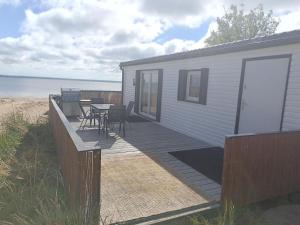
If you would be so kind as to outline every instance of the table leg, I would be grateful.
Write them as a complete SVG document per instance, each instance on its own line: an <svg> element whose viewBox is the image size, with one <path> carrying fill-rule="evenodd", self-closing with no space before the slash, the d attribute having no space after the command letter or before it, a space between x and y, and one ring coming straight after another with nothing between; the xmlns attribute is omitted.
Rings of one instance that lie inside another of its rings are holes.
<svg viewBox="0 0 300 225"><path fill-rule="evenodd" d="M90 119L90 126L91 126L93 114L92 107L90 105L90 116L91 114Z"/></svg>
<svg viewBox="0 0 300 225"><path fill-rule="evenodd" d="M108 122L106 118L105 118L104 123L106 136L108 139Z"/></svg>
<svg viewBox="0 0 300 225"><path fill-rule="evenodd" d="M98 121L98 133L100 136L101 128L101 114L99 114Z"/></svg>

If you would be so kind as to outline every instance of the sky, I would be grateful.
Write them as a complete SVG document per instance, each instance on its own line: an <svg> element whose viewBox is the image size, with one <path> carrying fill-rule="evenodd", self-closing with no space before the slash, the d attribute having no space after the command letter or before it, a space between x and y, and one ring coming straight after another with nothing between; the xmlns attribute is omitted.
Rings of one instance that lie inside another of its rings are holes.
<svg viewBox="0 0 300 225"><path fill-rule="evenodd" d="M120 80L121 74L119 62L201 48L205 46L204 40L208 37L211 31L217 29L216 18L224 15L224 8L228 8L232 4L238 5L243 3L246 11L262 3L266 11L273 10L274 16L281 21L276 32L282 32L291 30L300 29L300 0L294 0L212 0L208 1L204 0L0 0L0 74L11 75L58 77L81 79Z"/></svg>

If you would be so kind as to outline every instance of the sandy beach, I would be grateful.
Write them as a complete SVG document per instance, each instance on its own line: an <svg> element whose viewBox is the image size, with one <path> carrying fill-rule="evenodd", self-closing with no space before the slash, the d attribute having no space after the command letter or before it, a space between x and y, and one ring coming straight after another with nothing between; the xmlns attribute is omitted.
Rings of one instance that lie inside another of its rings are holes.
<svg viewBox="0 0 300 225"><path fill-rule="evenodd" d="M12 113L16 112L20 112L27 118L31 121L35 121L41 116L45 116L48 110L48 99L46 98L23 97L22 97L0 97L0 121L6 116Z"/></svg>

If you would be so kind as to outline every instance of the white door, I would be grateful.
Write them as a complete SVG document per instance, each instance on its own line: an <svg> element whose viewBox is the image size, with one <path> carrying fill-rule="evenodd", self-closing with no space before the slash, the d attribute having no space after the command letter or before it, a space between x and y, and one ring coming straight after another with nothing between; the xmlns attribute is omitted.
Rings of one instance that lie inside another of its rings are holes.
<svg viewBox="0 0 300 225"><path fill-rule="evenodd" d="M246 61L241 103L238 133L259 133L280 131L282 114L284 101L287 76L288 70L289 58L275 58L271 59L265 59Z"/></svg>
<svg viewBox="0 0 300 225"><path fill-rule="evenodd" d="M157 107L158 87L158 71L142 71L141 73L140 82L141 86L140 95L140 113L152 118L156 118Z"/></svg>

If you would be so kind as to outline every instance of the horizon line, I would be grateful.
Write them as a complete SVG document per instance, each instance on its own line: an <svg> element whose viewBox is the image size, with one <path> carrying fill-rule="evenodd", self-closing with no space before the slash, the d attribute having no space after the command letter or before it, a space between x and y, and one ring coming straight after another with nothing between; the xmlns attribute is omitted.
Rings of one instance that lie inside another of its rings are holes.
<svg viewBox="0 0 300 225"><path fill-rule="evenodd" d="M46 79L50 79L67 80L83 81L87 81L104 82L111 82L120 83L123 81L109 80L105 80L89 79L83 79L71 78L55 77L46 77L42 76L42 77L37 76L15 75L8 75L0 74L0 77L15 78L29 78Z"/></svg>

